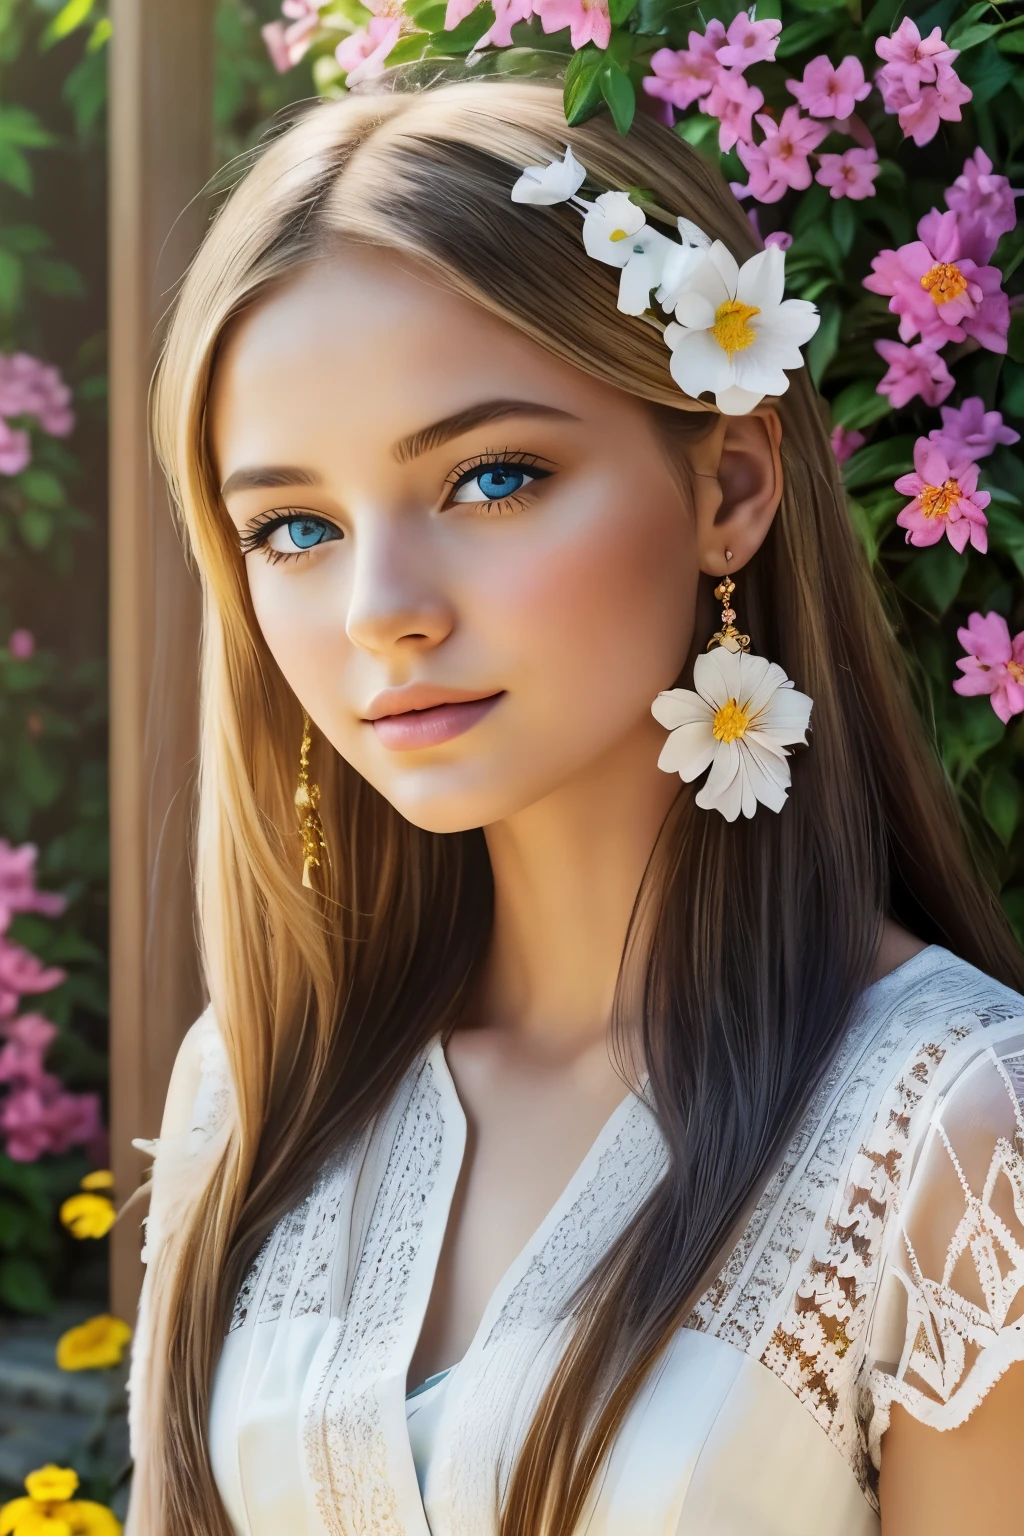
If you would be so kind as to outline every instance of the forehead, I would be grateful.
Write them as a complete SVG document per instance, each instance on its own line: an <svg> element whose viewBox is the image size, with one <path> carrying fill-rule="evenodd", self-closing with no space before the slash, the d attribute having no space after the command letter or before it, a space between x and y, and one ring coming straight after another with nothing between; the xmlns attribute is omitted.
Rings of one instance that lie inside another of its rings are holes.
<svg viewBox="0 0 1024 1536"><path fill-rule="evenodd" d="M556 407L602 426L643 409L640 402L559 359L518 329L445 286L427 267L394 252L354 246L304 269L270 292L235 322L227 335L216 366L211 402L211 445L222 480L241 463L293 462L300 442L308 461L343 454L352 461L383 450L405 435L484 400L514 398Z"/></svg>

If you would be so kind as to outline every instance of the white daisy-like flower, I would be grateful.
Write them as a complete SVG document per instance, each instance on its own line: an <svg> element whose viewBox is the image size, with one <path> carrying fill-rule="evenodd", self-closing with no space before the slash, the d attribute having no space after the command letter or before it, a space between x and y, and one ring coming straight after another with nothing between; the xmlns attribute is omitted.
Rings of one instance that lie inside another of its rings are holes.
<svg viewBox="0 0 1024 1536"><path fill-rule="evenodd" d="M585 169L574 156L571 147L567 147L563 160L555 160L545 166L526 167L512 189L511 200L520 203L539 205L552 205L568 200L577 193L587 174Z"/></svg>
<svg viewBox="0 0 1024 1536"><path fill-rule="evenodd" d="M786 747L805 743L813 700L796 689L781 667L762 657L718 647L697 657L694 667L695 690L675 689L660 693L652 705L653 716L670 731L657 765L666 772L678 772L683 782L691 782L710 765L712 771L694 799L701 809L718 809L728 821L753 816L759 802L778 812L785 803L791 778Z"/></svg>
<svg viewBox="0 0 1024 1536"><path fill-rule="evenodd" d="M784 299L785 253L773 246L752 257L740 267L723 242L715 241L686 277L675 297L675 321L666 328L665 339L671 349L670 372L681 390L695 398L707 390L714 393L718 409L729 416L747 414L767 395L781 395L790 383L784 370L804 366L800 347L816 333L820 319L816 306L806 300Z"/></svg>

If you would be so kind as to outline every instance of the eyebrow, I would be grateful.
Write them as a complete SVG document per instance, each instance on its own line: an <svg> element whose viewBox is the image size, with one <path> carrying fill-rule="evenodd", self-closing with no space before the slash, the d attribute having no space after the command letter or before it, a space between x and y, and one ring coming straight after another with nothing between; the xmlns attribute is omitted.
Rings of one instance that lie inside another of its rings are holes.
<svg viewBox="0 0 1024 1536"><path fill-rule="evenodd" d="M313 486L321 484L320 477L311 470L292 466L254 466L241 468L232 472L221 488L221 495L226 496L236 491L251 489L268 489L292 486Z"/></svg>
<svg viewBox="0 0 1024 1536"><path fill-rule="evenodd" d="M504 399L494 399L459 411L399 440L392 448L392 455L400 463L405 463L483 424L514 417L554 418L566 420L578 420L570 412L541 403Z"/></svg>

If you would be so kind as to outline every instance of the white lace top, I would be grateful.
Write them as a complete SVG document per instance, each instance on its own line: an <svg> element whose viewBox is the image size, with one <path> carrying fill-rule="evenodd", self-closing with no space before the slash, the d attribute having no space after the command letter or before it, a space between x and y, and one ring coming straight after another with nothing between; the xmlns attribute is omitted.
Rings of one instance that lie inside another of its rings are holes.
<svg viewBox="0 0 1024 1536"><path fill-rule="evenodd" d="M934 945L865 991L838 1058L736 1247L634 1402L598 1480L579 1531L597 1536L876 1536L879 1445L894 1400L924 1423L945 1429L962 1423L1009 1364L1024 1358L1024 999ZM566 1335L559 1310L664 1172L665 1146L647 1104L632 1095L616 1110L558 1202L498 1285L468 1352L446 1378L430 1431L421 1493L407 1424L406 1373L423 1321L465 1143L464 1117L439 1042L418 1060L380 1124L326 1168L316 1186L267 1239L242 1286L217 1370L209 1423L214 1474L238 1536L493 1536L509 1468ZM215 1027L207 1020L207 1064L193 1137L225 1110Z"/></svg>

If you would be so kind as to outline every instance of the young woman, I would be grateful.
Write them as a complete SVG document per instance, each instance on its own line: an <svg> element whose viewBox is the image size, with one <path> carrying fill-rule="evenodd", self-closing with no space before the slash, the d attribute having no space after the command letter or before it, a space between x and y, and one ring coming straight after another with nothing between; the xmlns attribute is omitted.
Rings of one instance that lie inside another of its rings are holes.
<svg viewBox="0 0 1024 1536"><path fill-rule="evenodd" d="M782 253L759 253L739 204L687 145L642 121L623 142L604 121L567 131L557 90L492 82L318 106L272 145L225 204L181 293L158 380L156 437L206 590L199 899L211 1006L182 1046L156 1156L147 1279L134 1362L135 1532L147 1536L925 1536L1018 1531L1017 1450L1024 1425L1024 1121L1024 966L993 894L971 865L955 808L911 706L897 650L846 512L822 417L798 352L815 325L809 306L782 301Z"/></svg>

